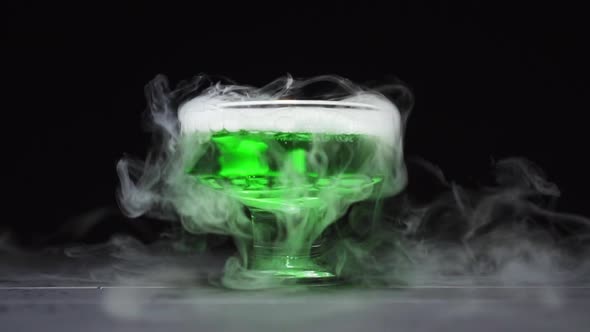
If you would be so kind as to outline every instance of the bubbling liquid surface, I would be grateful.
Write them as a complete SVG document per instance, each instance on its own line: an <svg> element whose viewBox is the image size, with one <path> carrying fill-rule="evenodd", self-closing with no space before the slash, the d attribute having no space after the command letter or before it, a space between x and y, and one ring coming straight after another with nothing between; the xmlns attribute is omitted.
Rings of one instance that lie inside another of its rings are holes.
<svg viewBox="0 0 590 332"><path fill-rule="evenodd" d="M337 135L327 134L264 132L253 132L245 131L233 132L221 131L210 136L210 143L204 155L188 172L196 178L198 182L219 190L227 189L246 206L270 210L321 206L323 193L337 194L341 199L357 200L358 196L369 196L374 186L382 180L384 174L370 164L381 143L379 139L368 135L346 134Z"/></svg>
<svg viewBox="0 0 590 332"><path fill-rule="evenodd" d="M202 96L197 97L183 104L179 109L178 116L183 134L188 134L196 132L207 133L223 131L235 132L242 131L274 132L291 133L306 133L327 134L339 136L343 134L369 135L378 138L391 146L395 146L400 143L401 123L401 118L397 107L383 96L372 94L359 94L339 101L313 100L253 100L228 102L221 98Z"/></svg>

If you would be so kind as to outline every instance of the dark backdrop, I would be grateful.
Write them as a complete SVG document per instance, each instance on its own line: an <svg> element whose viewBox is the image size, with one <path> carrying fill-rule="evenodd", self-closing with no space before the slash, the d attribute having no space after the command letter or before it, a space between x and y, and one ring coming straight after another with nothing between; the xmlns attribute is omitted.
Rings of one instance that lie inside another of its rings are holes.
<svg viewBox="0 0 590 332"><path fill-rule="evenodd" d="M244 84L260 85L288 72L298 78L322 74L339 74L359 83L399 78L413 91L416 103L407 128L406 153L410 156L420 156L440 166L450 179L460 182L475 182L488 171L493 160L521 155L537 163L562 190L561 210L588 213L588 134L586 115L589 109L587 31L581 8L536 5L529 7L469 4L422 4L416 1L395 2L389 7L378 7L357 2L333 7L308 6L295 2L278 1L271 7L225 3L215 6L170 7L124 4L98 8L88 6L24 5L11 8L2 42L4 59L3 138L4 211L1 224L25 244L35 244L81 220L103 220L88 236L102 240L115 231L137 232L136 225L116 214L115 190L117 185L115 165L124 152L143 157L150 138L141 128L141 114L145 110L144 85L158 73L166 74L174 84L200 73L224 75ZM76 236L65 235L57 239L70 240Z"/></svg>

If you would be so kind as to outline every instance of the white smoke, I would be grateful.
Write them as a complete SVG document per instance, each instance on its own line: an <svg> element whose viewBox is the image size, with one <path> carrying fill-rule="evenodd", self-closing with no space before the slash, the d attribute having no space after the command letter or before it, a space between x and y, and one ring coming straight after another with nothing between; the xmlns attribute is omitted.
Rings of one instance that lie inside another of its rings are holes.
<svg viewBox="0 0 590 332"><path fill-rule="evenodd" d="M442 287L464 287L474 290L487 287L542 287L534 298L553 306L561 306L560 297L567 287L590 286L590 265L588 259L589 220L585 217L557 212L553 208L560 191L536 166L520 157L498 161L493 172L496 178L495 184L484 188L467 188L445 178L442 171L431 165L425 165L447 190L430 203L417 204L405 195L380 203L377 208L390 204L391 215L376 213L375 205L356 204L335 227L334 252L338 262L337 268L352 281L377 290L352 289L339 293L335 289L322 307L326 311L311 312L306 303L319 297L317 290L299 287L244 294L220 290L219 277L229 253L199 252L193 248L180 248L177 236L167 235L149 246L127 237L116 237L106 244L44 249L41 253L18 249L9 236L0 236L0 253L3 258L3 285L78 286L114 286L185 287L181 295L131 288L126 290L107 288L103 297L105 311L117 317L155 320L179 316L166 306L150 307L154 300L177 300L191 304L183 314L197 314L224 320L230 315L236 323L249 318L264 327L268 317L252 311L229 312L218 309L235 302L283 304L291 302L293 308L274 318L273 323L303 317L345 319L352 313L375 306L375 294L391 288L422 289ZM161 190L171 174L183 174L182 166L166 161L191 159L199 156L179 154L181 130L175 111L183 101L209 94L235 97L246 95L255 100L277 99L288 94L298 84L289 76L260 89L235 85L205 84L207 79L202 77L172 92L163 77L158 77L148 88L151 128L157 143L144 163L124 158L117 167L121 182L119 200L126 215L134 217L147 213L161 219L178 220L183 215L195 215L198 219L182 221L186 228L194 233L209 232L247 236L244 225L249 223L239 204L204 188L177 186L174 192ZM459 302L455 302L452 313L431 313L443 318L453 315L469 315L484 311L485 307L466 296ZM329 99L357 93L359 88L345 80L326 77L322 80L337 80L341 92L322 96ZM98 223L106 215L100 211L84 219L87 225ZM407 96L407 90L394 88L395 92ZM178 210L178 200L186 202L180 205L190 210ZM402 109L403 101L395 104Z"/></svg>

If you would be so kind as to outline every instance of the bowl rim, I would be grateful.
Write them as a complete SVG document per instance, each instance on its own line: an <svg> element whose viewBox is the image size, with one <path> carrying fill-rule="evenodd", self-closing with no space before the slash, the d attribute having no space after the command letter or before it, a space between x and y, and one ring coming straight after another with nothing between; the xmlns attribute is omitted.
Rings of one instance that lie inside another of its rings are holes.
<svg viewBox="0 0 590 332"><path fill-rule="evenodd" d="M226 102L218 104L217 106L223 108L252 108L259 107L270 108L274 106L308 107L344 108L378 110L378 108L374 105L363 103L344 101L322 100L309 100L287 99L282 100L264 100L246 101Z"/></svg>

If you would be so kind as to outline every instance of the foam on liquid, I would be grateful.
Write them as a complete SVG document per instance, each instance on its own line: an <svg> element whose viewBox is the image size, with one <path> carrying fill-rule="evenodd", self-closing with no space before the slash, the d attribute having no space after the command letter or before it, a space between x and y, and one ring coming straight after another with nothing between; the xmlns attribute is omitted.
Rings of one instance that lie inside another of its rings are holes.
<svg viewBox="0 0 590 332"><path fill-rule="evenodd" d="M356 134L374 136L378 137L388 144L395 145L399 141L401 128L399 111L395 105L383 97L376 95L364 94L338 101L312 100L263 100L231 101L205 96L200 96L190 100L180 107L178 115L183 135L198 132L216 132L224 130L231 132L236 132L241 130L292 133Z"/></svg>

